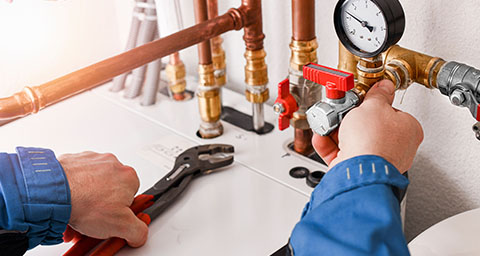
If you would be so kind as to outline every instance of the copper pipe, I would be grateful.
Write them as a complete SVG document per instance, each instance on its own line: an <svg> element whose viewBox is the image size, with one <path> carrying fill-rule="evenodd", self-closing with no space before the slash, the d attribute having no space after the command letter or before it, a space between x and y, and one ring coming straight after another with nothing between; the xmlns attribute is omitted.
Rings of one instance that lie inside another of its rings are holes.
<svg viewBox="0 0 480 256"><path fill-rule="evenodd" d="M316 38L315 27L315 0L292 0L292 24L293 32L292 36L293 40L298 41L308 41L312 40Z"/></svg>
<svg viewBox="0 0 480 256"><path fill-rule="evenodd" d="M176 52L172 54L169 57L169 64L173 65L177 65L183 62L181 61L180 57L179 52Z"/></svg>
<svg viewBox="0 0 480 256"><path fill-rule="evenodd" d="M198 44L199 64L204 65L212 64L211 44L209 40L206 40ZM208 20L208 11L207 4L206 0L194 0L195 18L196 23L200 23Z"/></svg>
<svg viewBox="0 0 480 256"><path fill-rule="evenodd" d="M225 14L216 18L196 25L161 39L151 42L84 68L54 80L38 86L32 87L27 87L21 92L15 94L11 97L0 99L0 119L8 119L25 116L31 113L35 113L48 106L79 93L95 87L107 81L116 76L148 63L152 61L214 37L231 30L238 30L242 28L245 20L244 14L245 6L241 12L237 9L231 9Z"/></svg>
<svg viewBox="0 0 480 256"><path fill-rule="evenodd" d="M307 130L295 128L294 146L294 150L298 153L299 153L303 155L308 155L312 153L313 152L313 148L311 140L312 140L313 133L311 129L307 129Z"/></svg>
<svg viewBox="0 0 480 256"><path fill-rule="evenodd" d="M222 86L226 84L226 71L225 52L222 47L223 40L221 36L217 36L212 39L211 40L212 59L214 67L215 77L215 82L217 86ZM218 17L218 0L207 0L208 8L208 18L211 19Z"/></svg>

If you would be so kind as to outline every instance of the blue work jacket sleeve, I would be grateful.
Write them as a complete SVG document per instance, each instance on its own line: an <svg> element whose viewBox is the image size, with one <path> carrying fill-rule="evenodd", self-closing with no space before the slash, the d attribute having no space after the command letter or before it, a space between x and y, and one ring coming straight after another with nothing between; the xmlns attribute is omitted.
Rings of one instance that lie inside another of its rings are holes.
<svg viewBox="0 0 480 256"><path fill-rule="evenodd" d="M406 188L409 182L392 164L380 157L370 155L353 158L339 163L328 172L313 192L310 200L303 211L301 219L294 228L290 240L290 245L295 256L312 255L410 255L402 229L399 203L392 190L392 185L401 188Z"/></svg>
<svg viewBox="0 0 480 256"><path fill-rule="evenodd" d="M17 147L17 154L0 153L0 229L12 231L27 232L29 250L39 244L48 245L62 243L63 234L70 218L71 206L70 190L66 176L62 167L51 150L38 148L29 148Z"/></svg>

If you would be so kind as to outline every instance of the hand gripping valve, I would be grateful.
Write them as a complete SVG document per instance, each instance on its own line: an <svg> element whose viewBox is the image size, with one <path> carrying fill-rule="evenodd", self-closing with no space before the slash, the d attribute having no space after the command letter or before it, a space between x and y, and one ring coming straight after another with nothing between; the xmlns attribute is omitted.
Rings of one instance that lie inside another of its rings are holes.
<svg viewBox="0 0 480 256"><path fill-rule="evenodd" d="M346 114L360 103L360 99L355 93L350 90L354 88L354 76L353 74L312 63L311 63L303 67L303 74L304 78L318 84L325 86L326 92L326 100L318 102L308 109L306 113L308 122L313 131L320 135L325 136L329 134L337 128Z"/></svg>

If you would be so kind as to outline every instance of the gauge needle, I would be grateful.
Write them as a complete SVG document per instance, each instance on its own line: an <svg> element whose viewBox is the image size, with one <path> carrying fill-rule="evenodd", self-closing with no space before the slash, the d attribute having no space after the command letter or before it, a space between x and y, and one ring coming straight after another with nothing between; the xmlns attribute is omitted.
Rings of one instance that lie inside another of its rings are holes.
<svg viewBox="0 0 480 256"><path fill-rule="evenodd" d="M370 32L372 32L374 28L372 27L374 26L369 26L367 21L363 21L358 18L349 12L347 11L346 13L352 17L356 20L361 23L362 27L366 27Z"/></svg>

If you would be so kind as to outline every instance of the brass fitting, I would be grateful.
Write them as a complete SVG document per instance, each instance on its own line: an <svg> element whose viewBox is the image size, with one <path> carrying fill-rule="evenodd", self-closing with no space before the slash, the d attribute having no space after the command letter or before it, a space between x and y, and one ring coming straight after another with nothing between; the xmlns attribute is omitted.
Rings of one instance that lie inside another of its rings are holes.
<svg viewBox="0 0 480 256"><path fill-rule="evenodd" d="M211 40L212 50L212 60L214 69L215 83L218 86L222 86L226 84L226 60L225 52L222 47L222 45L223 39L219 36L217 37L216 37Z"/></svg>
<svg viewBox="0 0 480 256"><path fill-rule="evenodd" d="M200 126L199 132L202 138L212 138L220 136L223 132L223 127L220 121L221 109L220 88L215 85L214 72L213 64L209 64L207 65L199 65L199 86L197 92L197 96L199 104L199 110L202 122Z"/></svg>
<svg viewBox="0 0 480 256"><path fill-rule="evenodd" d="M318 45L316 39L308 41L297 41L292 39L290 46L291 51L290 68L298 71L302 71L304 65L312 62L317 63L317 51Z"/></svg>
<svg viewBox="0 0 480 256"><path fill-rule="evenodd" d="M356 79L358 75L357 72L357 65L359 58L346 49L340 41L339 42L339 52L338 69L347 72L354 74L354 75Z"/></svg>
<svg viewBox="0 0 480 256"><path fill-rule="evenodd" d="M244 55L246 59L245 74L245 81L247 85L247 89L245 93L246 98L249 102L256 103L263 103L267 101L269 97L269 92L267 87L268 79L267 66L265 62L266 52L262 49L253 51L248 49Z"/></svg>
<svg viewBox="0 0 480 256"><path fill-rule="evenodd" d="M360 58L358 61L357 67L358 81L355 86L354 91L359 97L362 102L364 98L369 89L377 82L384 78L385 70L383 65L383 61L381 55L375 57L369 58Z"/></svg>
<svg viewBox="0 0 480 256"><path fill-rule="evenodd" d="M186 86L186 82L185 77L186 75L185 66L182 61L181 63L177 63L174 65L169 63L166 67L166 74L169 82L168 83L170 89L172 93L176 94L180 94L184 93Z"/></svg>
<svg viewBox="0 0 480 256"><path fill-rule="evenodd" d="M246 100L252 103L262 103L266 102L269 98L269 91L267 87L264 91L257 93L253 93L249 90L247 89L245 92Z"/></svg>
<svg viewBox="0 0 480 256"><path fill-rule="evenodd" d="M407 89L414 81L421 84L428 88L437 88L437 75L442 67L446 62L442 59L437 57L433 57L401 47L397 45L391 47L385 54L386 72L385 77L393 81L397 88L398 89Z"/></svg>

